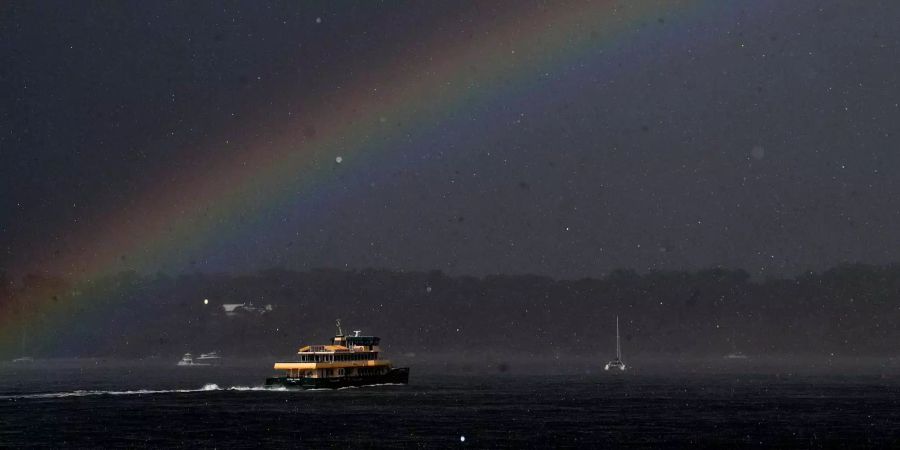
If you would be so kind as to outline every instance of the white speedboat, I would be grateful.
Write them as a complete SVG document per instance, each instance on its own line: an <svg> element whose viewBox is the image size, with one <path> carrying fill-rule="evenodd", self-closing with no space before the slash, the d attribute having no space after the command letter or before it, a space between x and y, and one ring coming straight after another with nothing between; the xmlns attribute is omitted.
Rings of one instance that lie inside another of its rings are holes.
<svg viewBox="0 0 900 450"><path fill-rule="evenodd" d="M619 330L619 321L617 315L616 320L616 357L614 360L610 361L604 366L604 370L608 371L618 369L621 371L626 371L626 365L621 357L620 337Z"/></svg>
<svg viewBox="0 0 900 450"><path fill-rule="evenodd" d="M186 353L182 358L177 364L177 366L208 366L211 364L199 362L195 362L193 358L191 353Z"/></svg>
<svg viewBox="0 0 900 450"><path fill-rule="evenodd" d="M220 355L219 356L217 352L213 351L208 353L201 353L196 359L196 363L202 363L211 365L215 365L220 363L222 359Z"/></svg>

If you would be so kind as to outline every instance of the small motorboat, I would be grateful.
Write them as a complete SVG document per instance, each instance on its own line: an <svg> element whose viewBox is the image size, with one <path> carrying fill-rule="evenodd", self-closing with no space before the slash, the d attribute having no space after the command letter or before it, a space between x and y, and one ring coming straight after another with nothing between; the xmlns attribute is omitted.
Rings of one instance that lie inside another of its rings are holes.
<svg viewBox="0 0 900 450"><path fill-rule="evenodd" d="M186 353L182 358L177 364L177 366L208 366L211 364L199 362L195 362L191 353Z"/></svg>

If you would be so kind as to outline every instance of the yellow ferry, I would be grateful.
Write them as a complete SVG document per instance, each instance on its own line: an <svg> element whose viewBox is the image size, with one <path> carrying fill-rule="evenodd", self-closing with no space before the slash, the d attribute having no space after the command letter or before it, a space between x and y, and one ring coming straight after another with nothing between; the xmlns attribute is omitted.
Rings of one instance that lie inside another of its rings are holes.
<svg viewBox="0 0 900 450"><path fill-rule="evenodd" d="M291 362L275 362L274 370L282 371L283 375L266 379L266 386L282 386L290 388L307 389L334 388L380 384L408 384L409 368L394 368L389 360L381 358L379 344L381 338L373 336L363 336L356 330L352 336L345 336L337 320L338 333L331 341L331 345L307 345L298 350L298 360Z"/></svg>

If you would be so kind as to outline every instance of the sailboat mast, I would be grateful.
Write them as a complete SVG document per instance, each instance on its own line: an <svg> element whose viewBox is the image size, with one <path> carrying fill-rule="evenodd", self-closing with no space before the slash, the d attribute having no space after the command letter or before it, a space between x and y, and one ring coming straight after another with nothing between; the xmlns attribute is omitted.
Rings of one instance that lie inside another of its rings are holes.
<svg viewBox="0 0 900 450"><path fill-rule="evenodd" d="M27 318L25 312L25 305L20 303L20 314L21 328L20 351L20 357L26 356L26 338L27 328L26 324L27 322Z"/></svg>
<svg viewBox="0 0 900 450"><path fill-rule="evenodd" d="M616 320L616 357L617 359L621 359L620 339L619 328L619 319L617 315Z"/></svg>

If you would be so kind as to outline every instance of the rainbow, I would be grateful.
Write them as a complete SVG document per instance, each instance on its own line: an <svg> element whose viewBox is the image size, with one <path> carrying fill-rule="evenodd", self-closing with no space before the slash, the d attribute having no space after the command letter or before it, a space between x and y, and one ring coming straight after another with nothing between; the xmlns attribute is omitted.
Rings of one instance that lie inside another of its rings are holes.
<svg viewBox="0 0 900 450"><path fill-rule="evenodd" d="M242 215L264 215L327 188L339 163L342 171L367 167L391 152L413 130L423 130L476 106L526 94L539 85L539 74L600 57L603 48L640 38L640 23L655 23L659 17L695 13L702 2L648 1L569 1L529 7L473 25L474 39L466 40L437 30L420 47L428 52L416 58L400 56L360 76L354 83L315 100L294 96L298 109L280 124L263 121L262 116L230 134L246 137L232 141L218 138L205 143L200 155L225 155L199 164L178 164L153 188L132 199L128 206L91 220L92 230L64 238L65 248L60 252L50 243L39 247L22 262L22 272L33 271L62 275L78 286L88 286L97 279L126 270L141 272L180 269L185 254L238 238L257 227L235 220ZM0 308L0 345L15 345L23 316L14 313L24 301L32 309L69 319L86 305L60 305L46 289L8 299ZM289 132L277 135L257 131L285 128ZM305 131L308 123L315 126L315 135ZM81 302L92 302L83 295Z"/></svg>

